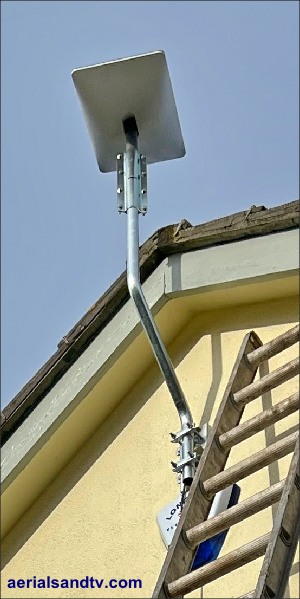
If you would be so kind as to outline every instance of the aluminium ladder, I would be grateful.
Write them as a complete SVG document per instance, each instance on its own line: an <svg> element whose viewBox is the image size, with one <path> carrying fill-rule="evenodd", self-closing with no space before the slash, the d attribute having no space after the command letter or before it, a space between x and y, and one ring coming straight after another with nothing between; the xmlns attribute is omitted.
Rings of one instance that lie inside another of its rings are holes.
<svg viewBox="0 0 300 599"><path fill-rule="evenodd" d="M254 382L254 379L259 365L297 342L299 338L299 325L298 325L264 345L253 330L245 336L234 366L213 426L201 458L184 508L153 594L153 598L181 598L186 594L260 557L265 555L256 589L243 597L283 599L296 548L299 532L299 433L293 433L224 470L231 448L246 439L299 409L299 391L247 421L239 425L246 404L295 376L299 368L299 357ZM277 512L272 531L200 568L190 572L196 549L199 543L279 501ZM207 519L214 494L294 451L287 478L258 493L211 519Z"/></svg>

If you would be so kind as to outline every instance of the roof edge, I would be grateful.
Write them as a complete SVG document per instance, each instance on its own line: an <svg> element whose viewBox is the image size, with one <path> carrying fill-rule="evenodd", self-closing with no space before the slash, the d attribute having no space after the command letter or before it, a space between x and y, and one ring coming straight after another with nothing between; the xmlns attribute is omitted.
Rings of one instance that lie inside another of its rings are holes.
<svg viewBox="0 0 300 599"><path fill-rule="evenodd" d="M252 206L249 210L236 213L195 226L184 220L179 223L160 228L140 247L140 257L141 280L142 284L162 261L166 256L176 253L186 252L211 246L238 241L251 237L265 235L299 227L299 199L285 204L267 209L263 206ZM56 351L3 410L1 414L1 421L2 443L7 439L48 392L63 375L113 317L129 299L125 272L124 271L99 299L61 340Z"/></svg>

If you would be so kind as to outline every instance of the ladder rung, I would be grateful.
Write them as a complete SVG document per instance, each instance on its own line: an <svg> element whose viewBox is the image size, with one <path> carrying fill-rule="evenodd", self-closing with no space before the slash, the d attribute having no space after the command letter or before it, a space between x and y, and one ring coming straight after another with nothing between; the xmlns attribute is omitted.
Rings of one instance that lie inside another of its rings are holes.
<svg viewBox="0 0 300 599"><path fill-rule="evenodd" d="M230 449L235 445L241 442L276 422L286 417L296 411L299 406L299 391L291 395L271 408L261 413L239 425L227 432L219 436L219 444L226 450Z"/></svg>
<svg viewBox="0 0 300 599"><path fill-rule="evenodd" d="M170 598L181 597L188 593L225 575L260 557L265 553L268 543L271 534L269 533L253 541L202 567L166 585L167 587L167 594Z"/></svg>
<svg viewBox="0 0 300 599"><path fill-rule="evenodd" d="M283 439L274 443L268 447L248 457L237 464L218 474L210 478L203 482L203 486L206 496L210 497L219 491L234 483L235 483L262 468L285 456L293 450L298 437L298 431Z"/></svg>
<svg viewBox="0 0 300 599"><path fill-rule="evenodd" d="M251 366L255 367L264 361L272 357L281 352L285 349L291 346L296 343L299 339L299 330L300 332L299 323L296 326L282 334L277 337L269 342L254 350L247 355L247 359Z"/></svg>
<svg viewBox="0 0 300 599"><path fill-rule="evenodd" d="M255 399L264 393L276 387L297 375L299 371L299 356L283 366L261 378L260 380L256 381L245 387L233 395L233 399L237 404L244 405Z"/></svg>
<svg viewBox="0 0 300 599"><path fill-rule="evenodd" d="M198 544L245 519L270 506L277 502L280 498L284 486L285 480L283 480L262 491L257 493L249 498L212 518L203 522L186 531L185 536L188 544L191 548L195 548Z"/></svg>

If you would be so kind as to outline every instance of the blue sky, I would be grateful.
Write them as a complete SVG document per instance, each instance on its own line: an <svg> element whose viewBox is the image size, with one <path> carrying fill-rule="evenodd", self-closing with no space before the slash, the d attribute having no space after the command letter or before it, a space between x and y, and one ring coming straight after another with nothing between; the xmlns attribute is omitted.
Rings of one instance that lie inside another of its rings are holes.
<svg viewBox="0 0 300 599"><path fill-rule="evenodd" d="M249 208L253 204L272 207L298 198L298 89L299 85L298 44L298 1L107 1L21 1L1 2L2 22L2 404L6 404L56 350L57 343L125 268L126 244L126 216L117 214L115 173L99 173L70 74L75 68L160 49L165 50L187 153L183 159L152 165L148 169L149 209L147 216L140 219L142 243L158 228L185 218L196 224Z"/></svg>

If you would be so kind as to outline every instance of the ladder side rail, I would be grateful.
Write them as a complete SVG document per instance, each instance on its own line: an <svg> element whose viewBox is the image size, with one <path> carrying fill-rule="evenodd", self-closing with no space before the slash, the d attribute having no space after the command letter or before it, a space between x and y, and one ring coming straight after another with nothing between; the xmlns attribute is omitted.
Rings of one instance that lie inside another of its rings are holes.
<svg viewBox="0 0 300 599"><path fill-rule="evenodd" d="M294 557L299 536L300 518L299 491L299 437L297 442L284 489L278 507L273 528L271 534L270 539L262 566L254 596L258 598L269 597L274 597L279 599L283 597L286 589Z"/></svg>
<svg viewBox="0 0 300 599"><path fill-rule="evenodd" d="M251 383L255 377L257 368L251 366L245 358L247 354L263 344L255 332L251 331L245 336L233 368L222 400L205 448L202 455L184 508L154 591L153 598L166 598L166 584L188 572L191 567L195 551L187 547L184 538L184 531L205 520L209 512L212 500L207 498L203 491L202 481L207 479L222 471L225 467L230 450L226 451L221 448L218 443L219 436L239 424L244 409L244 405L238 406L232 402L232 395Z"/></svg>

